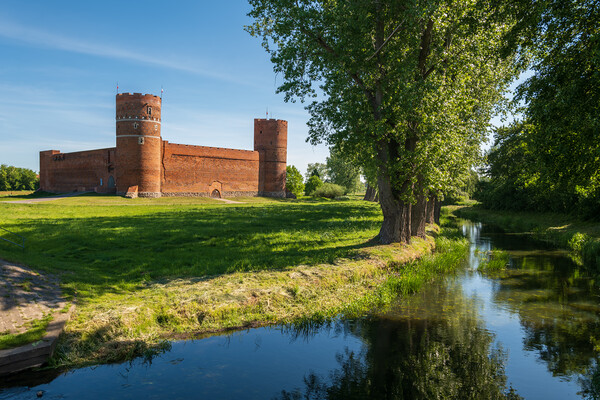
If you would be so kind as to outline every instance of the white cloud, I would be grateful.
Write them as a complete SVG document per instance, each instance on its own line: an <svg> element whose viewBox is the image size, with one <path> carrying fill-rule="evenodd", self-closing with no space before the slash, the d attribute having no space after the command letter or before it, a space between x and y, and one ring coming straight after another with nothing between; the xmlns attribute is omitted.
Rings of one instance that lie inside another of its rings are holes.
<svg viewBox="0 0 600 400"><path fill-rule="evenodd" d="M191 60L186 60L169 57L160 57L137 52L111 44L94 43L25 26L4 20L0 20L0 36L19 42L35 46L100 57L124 60L181 71L229 82L249 86L255 86L246 79L231 75L210 71L201 67Z"/></svg>

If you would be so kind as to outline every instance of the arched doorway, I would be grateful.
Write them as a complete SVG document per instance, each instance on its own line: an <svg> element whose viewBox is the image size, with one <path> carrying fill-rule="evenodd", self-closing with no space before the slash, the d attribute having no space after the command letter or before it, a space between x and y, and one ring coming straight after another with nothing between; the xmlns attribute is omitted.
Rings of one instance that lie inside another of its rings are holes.
<svg viewBox="0 0 600 400"><path fill-rule="evenodd" d="M211 197L214 198L221 198L221 194L219 190L215 189L211 192Z"/></svg>
<svg viewBox="0 0 600 400"><path fill-rule="evenodd" d="M115 186L115 182L113 176L111 176L113 175L109 176L108 183L108 188L114 188Z"/></svg>

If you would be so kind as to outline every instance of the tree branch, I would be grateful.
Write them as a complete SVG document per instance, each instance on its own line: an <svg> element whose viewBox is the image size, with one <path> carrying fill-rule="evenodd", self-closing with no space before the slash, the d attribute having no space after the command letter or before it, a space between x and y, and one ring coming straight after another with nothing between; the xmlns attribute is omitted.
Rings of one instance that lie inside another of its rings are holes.
<svg viewBox="0 0 600 400"><path fill-rule="evenodd" d="M340 60L341 58L337 52L329 45L321 35L316 34L305 28L300 25L299 30L313 40L321 47L327 52L335 57L336 59ZM349 76L363 91L363 92L373 107L375 104L375 97L373 93L369 90L367 88L364 82L358 75L356 72L353 72L344 68L345 71Z"/></svg>
<svg viewBox="0 0 600 400"><path fill-rule="evenodd" d="M421 48L419 53L418 62L418 67L420 74L423 79L431 72L426 71L426 62L430 52L430 48L432 32L434 24L430 18L421 38Z"/></svg>
<svg viewBox="0 0 600 400"><path fill-rule="evenodd" d="M378 54L383 48L390 40L400 29L406 20L404 18L400 23L395 29L384 41L375 51L372 55L367 58L366 61L368 61Z"/></svg>

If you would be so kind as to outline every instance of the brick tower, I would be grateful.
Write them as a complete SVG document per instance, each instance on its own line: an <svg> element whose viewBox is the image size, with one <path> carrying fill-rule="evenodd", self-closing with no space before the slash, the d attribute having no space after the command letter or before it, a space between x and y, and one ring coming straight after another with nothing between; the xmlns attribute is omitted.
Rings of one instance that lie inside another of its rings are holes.
<svg viewBox="0 0 600 400"><path fill-rule="evenodd" d="M260 196L277 197L285 197L286 166L287 156L287 121L283 120L267 119L254 119L254 150L259 152L259 182L258 191Z"/></svg>
<svg viewBox="0 0 600 400"><path fill-rule="evenodd" d="M130 93L116 94L116 186L118 194L125 194L129 188L137 187L139 197L161 197L161 151L162 147L161 130L161 98L152 94Z"/></svg>

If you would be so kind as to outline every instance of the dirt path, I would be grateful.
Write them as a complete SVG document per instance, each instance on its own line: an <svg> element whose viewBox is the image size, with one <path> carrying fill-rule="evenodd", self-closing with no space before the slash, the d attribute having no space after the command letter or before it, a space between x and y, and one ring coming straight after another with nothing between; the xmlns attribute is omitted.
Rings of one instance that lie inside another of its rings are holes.
<svg viewBox="0 0 600 400"><path fill-rule="evenodd" d="M56 279L43 276L24 267L0 260L0 333L11 333L15 334L25 332L28 326L28 322L41 319L45 316L65 308L67 302L63 297Z"/></svg>
<svg viewBox="0 0 600 400"><path fill-rule="evenodd" d="M223 198L212 198L212 199L220 201L224 203L233 204L245 204L242 202L236 201Z"/></svg>
<svg viewBox="0 0 600 400"><path fill-rule="evenodd" d="M72 304L67 311L68 303L62 295L57 279L42 275L22 266L0 260L0 334L19 334L27 331L32 321L39 320L51 314L52 319L48 324L44 335L41 340L13 348L0 350L0 376L39 366L47 362L48 358L52 355L58 338L70 316L73 308Z"/></svg>

